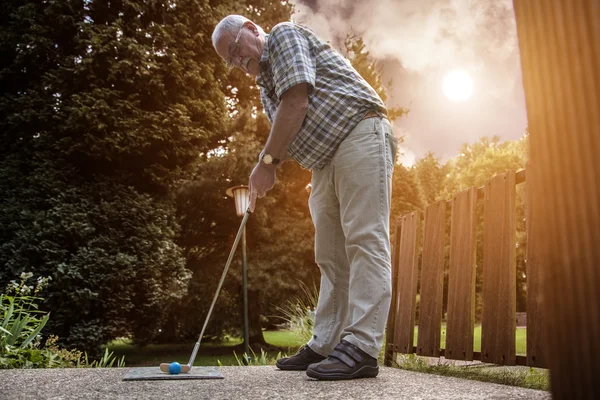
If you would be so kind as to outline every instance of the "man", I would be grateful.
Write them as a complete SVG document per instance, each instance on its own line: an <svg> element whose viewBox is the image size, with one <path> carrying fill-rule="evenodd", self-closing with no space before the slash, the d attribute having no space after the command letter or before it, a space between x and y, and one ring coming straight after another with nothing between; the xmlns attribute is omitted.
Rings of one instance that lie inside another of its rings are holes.
<svg viewBox="0 0 600 400"><path fill-rule="evenodd" d="M283 370L306 370L309 377L325 380L351 379L378 376L377 356L380 350L391 298L391 263L389 237L389 215L391 196L391 180L397 147L384 104L378 95L344 58L307 28L291 23L282 23L275 26L268 35L256 24L242 16L229 15L216 26L212 38L215 49L229 67L236 67L257 78L265 113L272 124L270 135L249 180L250 194L250 211L254 210L257 197L261 198L274 186L276 170L288 156L312 172L312 187L309 206L315 229L315 257L321 272L320 294L316 312L313 338L296 355L278 360L276 365Z"/></svg>

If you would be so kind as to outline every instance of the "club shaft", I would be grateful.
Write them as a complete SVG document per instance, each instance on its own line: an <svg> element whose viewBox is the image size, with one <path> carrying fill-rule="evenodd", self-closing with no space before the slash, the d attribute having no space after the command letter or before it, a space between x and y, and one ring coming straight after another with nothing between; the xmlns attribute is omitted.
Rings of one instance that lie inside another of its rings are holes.
<svg viewBox="0 0 600 400"><path fill-rule="evenodd" d="M249 209L247 209L242 221L231 250L226 264L221 277L214 296L202 329L191 356L188 364L190 368L192 367L196 357L201 341L215 305L229 268L238 245L244 231L245 226L250 213Z"/></svg>

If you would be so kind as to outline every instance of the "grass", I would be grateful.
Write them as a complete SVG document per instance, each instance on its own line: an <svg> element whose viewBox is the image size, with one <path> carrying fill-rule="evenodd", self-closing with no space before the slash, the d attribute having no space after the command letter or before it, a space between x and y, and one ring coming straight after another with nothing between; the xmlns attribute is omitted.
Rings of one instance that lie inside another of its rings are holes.
<svg viewBox="0 0 600 400"><path fill-rule="evenodd" d="M162 344L143 346L133 346L129 340L117 340L110 343L108 347L109 351L113 351L118 358L124 356L128 366L149 366L172 361L187 362L195 343ZM217 343L213 342L202 343L194 365L205 365L209 366L218 365L218 360L224 365L238 365L234 355L235 347L242 343L242 338L231 338L225 341ZM304 343L302 334L296 331L265 331L264 335L266 342L279 348L283 353L292 354ZM526 329L518 328L516 334L516 353L522 355L526 355ZM481 347L481 326L476 326L474 334L474 351L480 352ZM445 348L445 323L442 328L441 341L441 348ZM275 357L280 350L266 352L269 356ZM417 345L418 328L416 326L414 342ZM235 351L239 356L242 351Z"/></svg>
<svg viewBox="0 0 600 400"><path fill-rule="evenodd" d="M263 333L266 341L270 344L279 347L283 348L287 348L287 351L294 350L306 343L302 340L302 336L296 331L264 331Z"/></svg>
<svg viewBox="0 0 600 400"><path fill-rule="evenodd" d="M431 363L430 358L411 355L398 355L396 362L396 366L403 369L420 372L495 383L547 391L549 390L549 374L547 370L522 366L504 366L487 364L453 365L442 363L440 358L437 364ZM515 337L516 343L516 354L521 355L526 355L526 328L517 328ZM481 352L481 325L476 325L474 332L474 352ZM446 332L446 323L442 327L440 348L445 348ZM414 345L418 345L418 327L415 327Z"/></svg>
<svg viewBox="0 0 600 400"><path fill-rule="evenodd" d="M441 363L431 365L426 358L411 354L397 356L396 366L402 369L419 372L460 378L501 384L526 388L549 391L550 389L548 370L536 368L520 366L505 366L485 364L477 364L457 366Z"/></svg>
<svg viewBox="0 0 600 400"><path fill-rule="evenodd" d="M400 368L413 371L516 386L541 390L549 390L549 375L547 370L520 366L514 366L510 367L486 364L477 364L462 366L447 365L440 362L431 364L431 359L414 355L398 355L395 365ZM181 363L187 363L195 343L167 344L140 346L135 346L128 340L118 340L109 343L108 350L113 352L118 359L125 355L126 366L156 366L163 362L177 361ZM239 366L243 351L239 351L239 346L242 342L241 338L231 338L218 343L212 342L202 343L194 365L211 366ZM304 343L302 332L296 331L264 331L264 336L267 343L278 348L278 350L268 351L263 355L259 354L253 356L257 363L274 363L279 353L292 354ZM518 328L516 334L516 351L523 356L526 352L526 329ZM481 351L481 326L476 326L474 334L474 351ZM442 328L441 347L445 347L445 330L445 323ZM415 343L417 343L417 328L415 328Z"/></svg>
<svg viewBox="0 0 600 400"><path fill-rule="evenodd" d="M127 367L144 366L153 366L165 362L172 362L187 363L195 343L161 344L142 346L133 345L129 339L112 341L108 346L109 351L113 352L119 358L124 356ZM200 366L216 366L220 363L225 366L231 365L235 366L239 365L236 355L240 358L243 352L235 348L242 343L242 338L231 338L221 342L202 342L194 364ZM270 359L277 357L278 353L293 354L303 343L299 334L291 331L264 331L264 336L267 343L279 348L280 350L266 351L266 356Z"/></svg>
<svg viewBox="0 0 600 400"><path fill-rule="evenodd" d="M515 337L516 343L516 353L519 355L526 355L526 328L517 328ZM476 325L474 332L474 352L481 352L481 325ZM439 348L445 349L446 333L446 323L442 324L441 341L441 347ZM418 345L417 339L418 337L418 327L415 327L414 337L414 341L415 345Z"/></svg>

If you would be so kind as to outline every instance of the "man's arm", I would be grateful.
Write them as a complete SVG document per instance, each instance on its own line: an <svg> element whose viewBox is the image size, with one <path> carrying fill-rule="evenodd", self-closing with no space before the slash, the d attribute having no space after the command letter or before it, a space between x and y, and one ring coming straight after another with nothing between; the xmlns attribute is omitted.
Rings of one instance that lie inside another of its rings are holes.
<svg viewBox="0 0 600 400"><path fill-rule="evenodd" d="M308 106L308 84L302 83L294 86L284 92L280 103L276 111L268 140L264 151L270 154L275 158L282 160L286 157L287 149L299 131L307 114ZM278 166L273 164L269 165L259 160L250 177L249 185L250 193L250 211L253 212L255 207L256 199L262 197L274 186L275 180L275 173Z"/></svg>
<svg viewBox="0 0 600 400"><path fill-rule="evenodd" d="M282 160L286 157L288 148L299 131L307 114L308 106L308 83L302 83L294 86L283 93L280 104L277 108L273 121L269 137L265 146L264 152L271 154L275 158Z"/></svg>

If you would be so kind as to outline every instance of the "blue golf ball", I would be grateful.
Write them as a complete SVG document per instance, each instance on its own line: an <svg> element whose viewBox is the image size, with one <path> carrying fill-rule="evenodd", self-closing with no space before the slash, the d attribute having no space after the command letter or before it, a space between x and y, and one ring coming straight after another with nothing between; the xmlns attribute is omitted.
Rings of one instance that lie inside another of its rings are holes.
<svg viewBox="0 0 600 400"><path fill-rule="evenodd" d="M169 366L169 373L172 374L179 374L181 371L181 365L177 362L172 362Z"/></svg>

